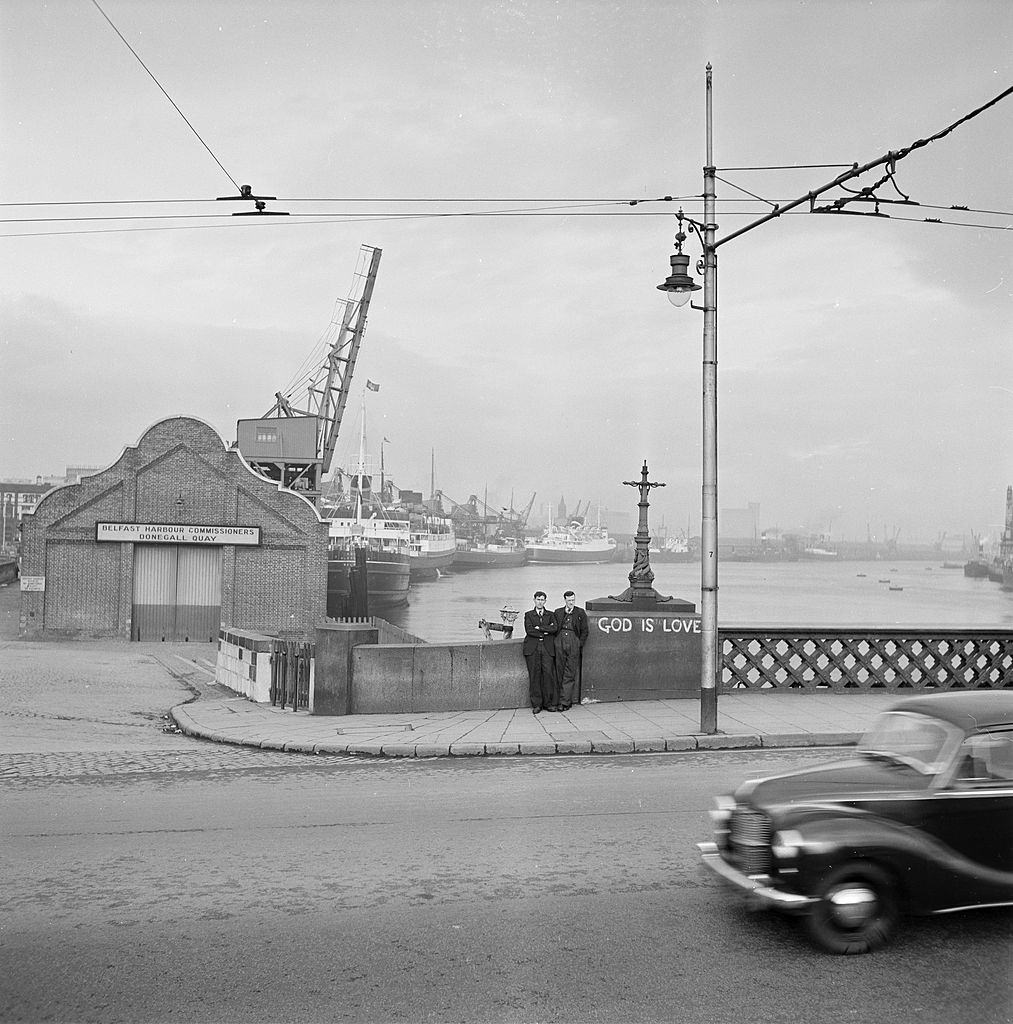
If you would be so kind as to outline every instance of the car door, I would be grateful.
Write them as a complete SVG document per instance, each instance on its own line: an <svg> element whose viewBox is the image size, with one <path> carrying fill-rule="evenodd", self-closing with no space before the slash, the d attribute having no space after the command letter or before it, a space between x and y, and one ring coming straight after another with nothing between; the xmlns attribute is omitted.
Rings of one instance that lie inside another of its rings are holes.
<svg viewBox="0 0 1013 1024"><path fill-rule="evenodd" d="M958 855L952 875L954 886L953 901L959 904L965 894L969 902L990 902L1013 899L1013 730L974 733L966 737L958 751L952 775L931 802L932 809L925 823L926 830Z"/></svg>

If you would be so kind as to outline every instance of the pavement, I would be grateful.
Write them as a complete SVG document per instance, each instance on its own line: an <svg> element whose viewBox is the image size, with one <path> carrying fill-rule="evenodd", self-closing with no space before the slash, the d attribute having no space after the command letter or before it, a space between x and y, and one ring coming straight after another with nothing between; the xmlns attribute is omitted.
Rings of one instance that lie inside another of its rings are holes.
<svg viewBox="0 0 1013 1024"><path fill-rule="evenodd" d="M699 731L700 705L696 699L585 703L566 712L533 714L529 708L488 711L457 711L326 717L252 702L244 698L200 698L173 708L170 714L182 733L216 742L307 754L367 755L390 758L410 758L625 753L853 745L879 711L897 702L897 694L812 694L745 692L718 696L718 733L708 735Z"/></svg>
<svg viewBox="0 0 1013 1024"><path fill-rule="evenodd" d="M561 713L532 714L529 708L329 717L254 703L215 683L216 644L141 644L122 641L32 642L17 639L17 587L0 587L0 756L1 772L45 771L51 757L72 752L86 765L101 771L112 750L141 770L148 759L183 758L193 749L186 736L254 751L406 758L592 754L851 745L866 730L878 712L896 702L899 694L886 692L811 693L742 691L718 695L718 733L700 733L700 705L697 699L588 703Z"/></svg>

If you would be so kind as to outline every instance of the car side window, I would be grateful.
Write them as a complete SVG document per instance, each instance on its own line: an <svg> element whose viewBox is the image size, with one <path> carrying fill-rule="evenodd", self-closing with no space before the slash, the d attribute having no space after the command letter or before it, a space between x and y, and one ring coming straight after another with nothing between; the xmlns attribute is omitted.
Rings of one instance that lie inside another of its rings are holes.
<svg viewBox="0 0 1013 1024"><path fill-rule="evenodd" d="M1013 785L1013 731L980 734L968 737L960 748L956 778L958 784L976 788L980 786Z"/></svg>

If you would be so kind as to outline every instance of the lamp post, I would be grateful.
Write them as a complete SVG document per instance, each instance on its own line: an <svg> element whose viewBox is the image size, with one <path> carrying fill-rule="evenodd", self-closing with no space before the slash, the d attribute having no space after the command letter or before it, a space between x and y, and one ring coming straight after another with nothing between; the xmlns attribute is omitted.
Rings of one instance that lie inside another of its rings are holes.
<svg viewBox="0 0 1013 1024"><path fill-rule="evenodd" d="M690 305L704 312L703 345L703 468L701 534L701 633L702 647L700 729L704 734L717 732L717 693L720 669L720 656L718 631L717 452L717 258L715 240L715 171L712 148L712 69L709 63L706 68L706 165L704 169L704 222L700 224L684 216L681 208L678 215L679 228L676 238L676 251L670 259L672 274L657 288L665 292L673 305L682 307L700 287L687 272L689 257L682 252L682 243L687 239L682 227L684 221L700 239L703 253L698 269L703 271L703 306Z"/></svg>
<svg viewBox="0 0 1013 1024"><path fill-rule="evenodd" d="M716 171L712 150L712 66L706 65L706 164L704 168L704 222L696 222L679 211L675 253L670 257L671 274L657 289L666 292L673 305L682 307L700 288L687 272L689 257L682 252L682 244L686 239L683 223L698 236L703 250L697 269L703 273L703 306L689 305L704 312L703 347L703 464L701 550L701 625L703 649L701 675L701 733L717 732L717 691L721 668L717 624L718 560L717 539L717 250L720 246L807 204L811 213L854 213L844 207L855 202L875 203L875 212L865 215L883 217L876 189L891 181L898 162L914 152L944 137L961 125L1013 94L1013 86L943 129L898 150L893 150L860 166L857 162L828 182L786 203L777 203L764 215L717 240L714 220ZM832 205L816 208L815 198L877 167L885 167L887 173L874 184L834 201Z"/></svg>

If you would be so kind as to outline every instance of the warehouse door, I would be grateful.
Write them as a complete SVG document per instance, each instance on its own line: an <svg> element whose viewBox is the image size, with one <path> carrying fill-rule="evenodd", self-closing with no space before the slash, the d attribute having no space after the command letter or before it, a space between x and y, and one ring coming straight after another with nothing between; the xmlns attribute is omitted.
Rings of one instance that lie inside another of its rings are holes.
<svg viewBox="0 0 1013 1024"><path fill-rule="evenodd" d="M220 623L221 587L221 548L216 546L156 544L137 544L134 548L132 639L141 641L212 642L217 639Z"/></svg>

